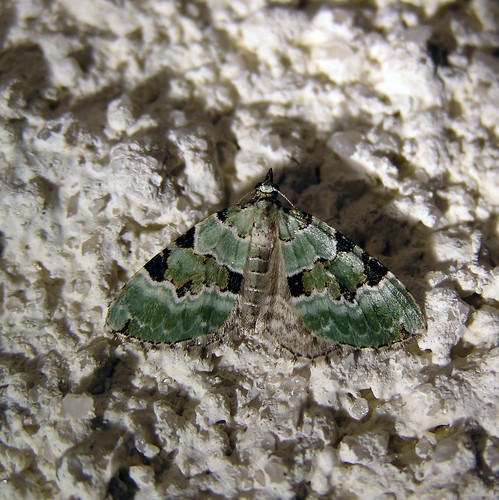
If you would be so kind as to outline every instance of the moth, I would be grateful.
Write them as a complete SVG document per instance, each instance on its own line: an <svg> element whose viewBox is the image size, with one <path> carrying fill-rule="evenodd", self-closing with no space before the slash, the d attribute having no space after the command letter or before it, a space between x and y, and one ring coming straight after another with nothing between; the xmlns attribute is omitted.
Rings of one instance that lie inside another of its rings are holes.
<svg viewBox="0 0 499 500"><path fill-rule="evenodd" d="M313 357L325 354L339 344L357 347L381 347L420 334L425 330L425 319L417 303L401 282L383 265L338 231L311 215L293 208L283 207L279 198L281 194L270 169L265 179L255 186L255 194L249 202L222 210L199 222L153 258L126 283L109 309L107 324L112 331L155 343L202 342L229 336L242 338L248 336L303 356Z"/></svg>

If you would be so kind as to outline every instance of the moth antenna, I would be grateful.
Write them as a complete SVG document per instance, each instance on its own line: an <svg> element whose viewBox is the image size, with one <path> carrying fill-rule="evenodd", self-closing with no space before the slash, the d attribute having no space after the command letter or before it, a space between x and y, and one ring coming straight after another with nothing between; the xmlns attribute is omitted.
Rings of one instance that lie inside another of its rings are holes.
<svg viewBox="0 0 499 500"><path fill-rule="evenodd" d="M290 204L293 209L295 209L295 206L279 189L278 192L280 195L281 196Z"/></svg>
<svg viewBox="0 0 499 500"><path fill-rule="evenodd" d="M257 189L252 189L252 190L246 193L243 197L238 200L236 204L239 205L243 202L242 201L250 195L255 195L257 191L255 190Z"/></svg>

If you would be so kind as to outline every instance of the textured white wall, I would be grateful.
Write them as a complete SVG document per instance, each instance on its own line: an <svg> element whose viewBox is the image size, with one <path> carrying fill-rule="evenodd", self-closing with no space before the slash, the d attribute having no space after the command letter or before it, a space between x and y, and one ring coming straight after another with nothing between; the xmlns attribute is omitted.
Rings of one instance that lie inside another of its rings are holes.
<svg viewBox="0 0 499 500"><path fill-rule="evenodd" d="M107 493L141 497L199 497L203 493L228 497L293 498L298 495L368 498L383 496L430 498L494 496L492 474L498 472L497 355L499 278L497 142L499 111L497 2L483 0L452 8L445 2L367 2L364 8L341 2L252 2L216 1L204 3L17 0L1 4L0 106L1 356L0 496L4 497L101 498ZM332 356L329 361L292 361L245 349L221 348L208 359L170 347L152 349L113 337L103 329L107 306L126 279L179 234L210 213L240 199L271 167L280 175L282 191L298 206L343 231L385 264L411 289L428 316L428 333L410 347Z"/></svg>

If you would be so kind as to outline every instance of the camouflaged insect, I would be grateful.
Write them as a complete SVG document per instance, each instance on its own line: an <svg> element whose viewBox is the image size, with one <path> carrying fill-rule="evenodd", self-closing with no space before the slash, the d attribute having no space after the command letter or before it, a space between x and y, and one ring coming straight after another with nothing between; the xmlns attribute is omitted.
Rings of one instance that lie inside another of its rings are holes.
<svg viewBox="0 0 499 500"><path fill-rule="evenodd" d="M215 213L193 227L151 260L128 281L109 310L108 325L111 330L154 343L174 343L211 335L223 340L224 335L257 337L260 341L285 348L295 354L313 357L326 353L339 343L359 347L379 347L403 340L424 330L425 322L420 309L413 298L399 280L384 266L339 232L311 215L298 210L283 207L278 199L279 187L273 183L272 169L268 171L266 179L255 187L255 196L248 202Z"/></svg>

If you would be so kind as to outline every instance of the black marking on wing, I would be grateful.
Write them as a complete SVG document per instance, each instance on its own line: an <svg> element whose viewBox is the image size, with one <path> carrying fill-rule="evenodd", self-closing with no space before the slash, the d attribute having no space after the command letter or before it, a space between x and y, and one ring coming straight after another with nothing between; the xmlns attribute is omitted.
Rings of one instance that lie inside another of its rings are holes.
<svg viewBox="0 0 499 500"><path fill-rule="evenodd" d="M338 300L342 298L348 302L352 303L355 302L356 298L356 292L350 290L346 287L340 282L339 283L340 291L340 295L338 296L336 300Z"/></svg>
<svg viewBox="0 0 499 500"><path fill-rule="evenodd" d="M361 257L364 264L364 267L367 278L367 282L369 286L375 286L379 284L389 271L385 266L375 259L371 257L365 252L363 252Z"/></svg>
<svg viewBox="0 0 499 500"><path fill-rule="evenodd" d="M353 242L338 231L336 231L335 236L337 247L336 247L338 252L342 252L349 253L354 249L355 245Z"/></svg>
<svg viewBox="0 0 499 500"><path fill-rule="evenodd" d="M311 295L305 291L303 284L303 271L296 274L287 278L288 282L288 286L293 297L298 297L304 295Z"/></svg>
<svg viewBox="0 0 499 500"><path fill-rule="evenodd" d="M224 209L216 213L217 218L222 222L225 223L227 219L228 215L228 209Z"/></svg>
<svg viewBox="0 0 499 500"><path fill-rule="evenodd" d="M176 239L175 243L177 247L182 248L189 249L193 249L194 245L195 227L193 227L190 229L185 233Z"/></svg>
<svg viewBox="0 0 499 500"><path fill-rule="evenodd" d="M189 292L191 292L191 288L193 283L192 280L189 280L186 282L181 286L176 289L176 293L179 298L184 296Z"/></svg>
<svg viewBox="0 0 499 500"><path fill-rule="evenodd" d="M229 273L229 277L226 289L235 295L239 294L240 291L242 287L243 277L243 275L239 273L234 272L229 269L227 269L228 273Z"/></svg>
<svg viewBox="0 0 499 500"><path fill-rule="evenodd" d="M167 248L147 262L144 267L153 281L160 282L164 281L164 276L168 266L167 262L170 252Z"/></svg>

